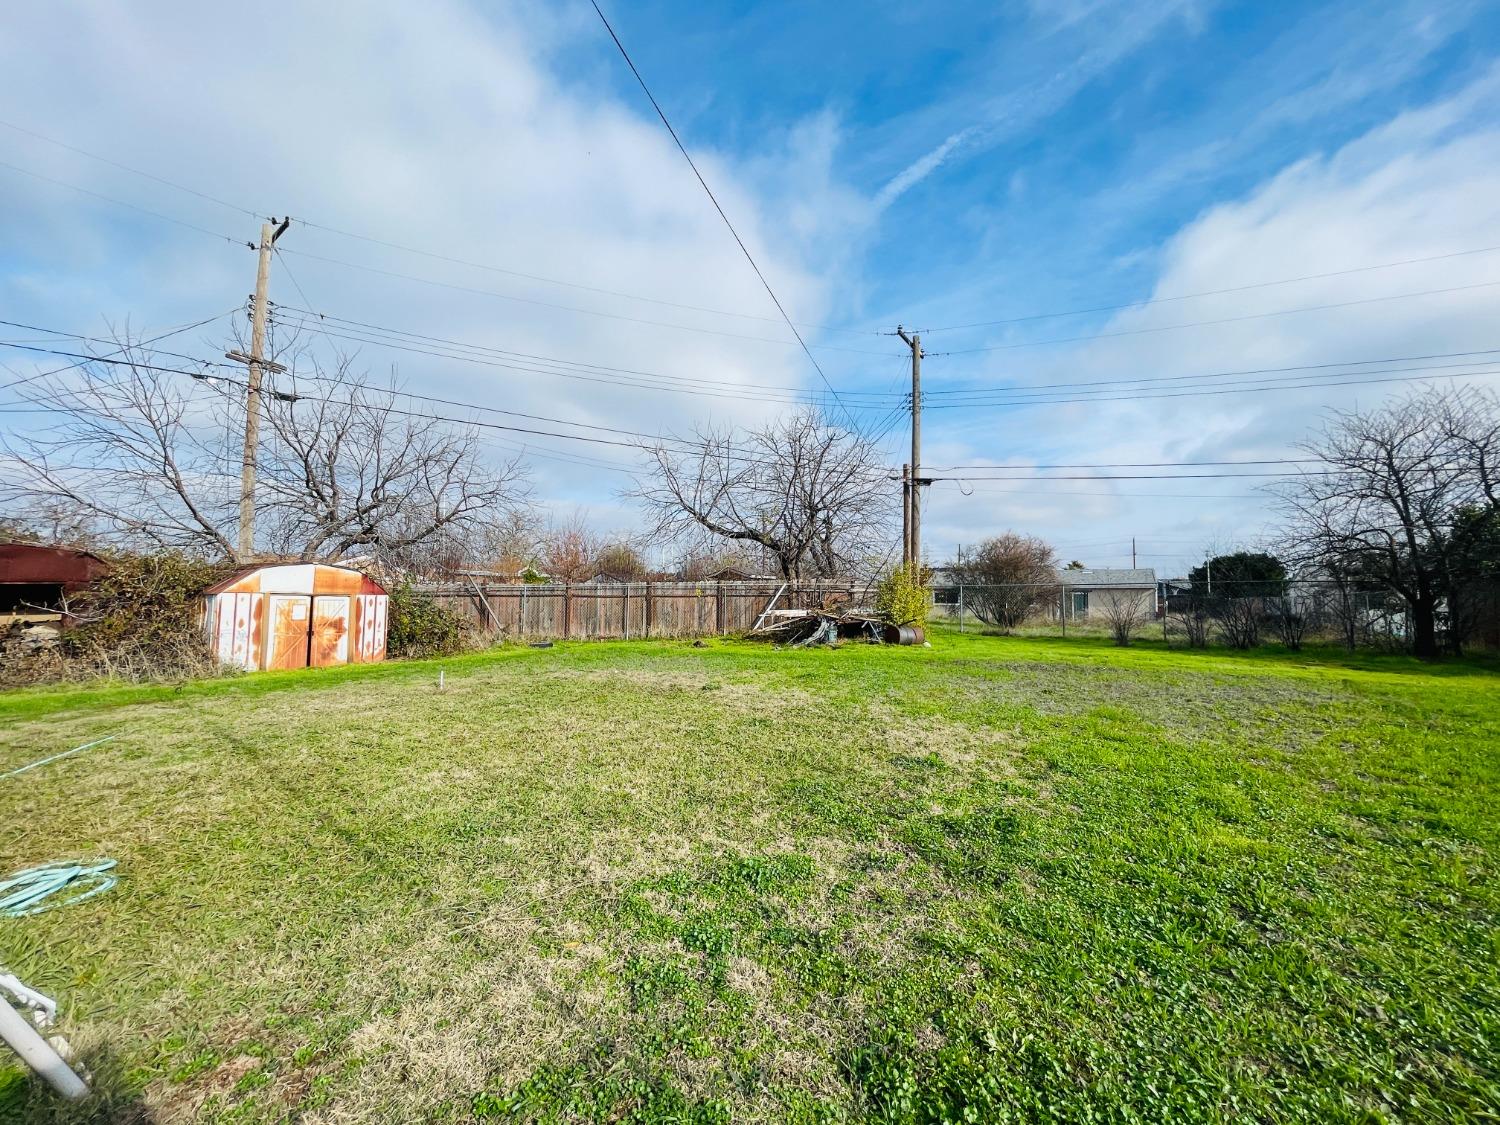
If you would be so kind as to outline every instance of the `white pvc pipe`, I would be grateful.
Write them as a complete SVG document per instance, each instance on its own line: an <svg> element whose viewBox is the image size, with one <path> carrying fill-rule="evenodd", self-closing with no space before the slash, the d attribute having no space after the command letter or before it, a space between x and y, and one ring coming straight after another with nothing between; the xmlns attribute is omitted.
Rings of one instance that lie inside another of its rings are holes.
<svg viewBox="0 0 1500 1125"><path fill-rule="evenodd" d="M13 1048L25 1064L42 1077L63 1097L75 1100L88 1096L89 1088L37 1031L26 1018L16 1011L4 997L0 997L0 1039Z"/></svg>

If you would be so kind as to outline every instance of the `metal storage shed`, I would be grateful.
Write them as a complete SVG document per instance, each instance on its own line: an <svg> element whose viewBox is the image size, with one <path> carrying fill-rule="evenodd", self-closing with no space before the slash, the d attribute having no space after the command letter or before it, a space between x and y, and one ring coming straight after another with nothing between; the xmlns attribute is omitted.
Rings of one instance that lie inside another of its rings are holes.
<svg viewBox="0 0 1500 1125"><path fill-rule="evenodd" d="M204 591L204 628L220 662L249 670L287 669L382 661L385 657L388 596L380 585L356 570L321 564L294 564L248 567Z"/></svg>

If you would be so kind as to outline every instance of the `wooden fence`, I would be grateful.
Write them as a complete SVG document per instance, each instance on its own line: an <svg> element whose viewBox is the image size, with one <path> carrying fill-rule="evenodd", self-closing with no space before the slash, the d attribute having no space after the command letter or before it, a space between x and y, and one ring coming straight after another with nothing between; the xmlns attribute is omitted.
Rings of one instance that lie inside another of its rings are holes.
<svg viewBox="0 0 1500 1125"><path fill-rule="evenodd" d="M747 632L776 597L774 608L818 608L837 604L868 605L871 589L856 583L811 582L782 585L775 582L659 582L559 584L484 584L458 581L422 588L439 603L490 635L520 639L609 639L693 637Z"/></svg>

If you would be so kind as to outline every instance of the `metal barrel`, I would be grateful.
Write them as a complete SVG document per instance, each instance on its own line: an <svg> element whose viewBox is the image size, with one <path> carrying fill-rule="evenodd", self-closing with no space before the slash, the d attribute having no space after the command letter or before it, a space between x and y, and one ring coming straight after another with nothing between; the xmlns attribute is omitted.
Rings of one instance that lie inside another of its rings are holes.
<svg viewBox="0 0 1500 1125"><path fill-rule="evenodd" d="M921 626L911 625L887 625L884 630L883 639L886 644L911 646L924 644L925 640L925 632Z"/></svg>

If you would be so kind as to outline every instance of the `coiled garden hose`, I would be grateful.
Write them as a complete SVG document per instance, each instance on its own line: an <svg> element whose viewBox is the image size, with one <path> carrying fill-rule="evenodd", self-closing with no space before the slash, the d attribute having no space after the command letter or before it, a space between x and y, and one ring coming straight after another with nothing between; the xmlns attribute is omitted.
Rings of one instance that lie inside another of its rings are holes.
<svg viewBox="0 0 1500 1125"><path fill-rule="evenodd" d="M0 882L0 916L9 917L31 916L58 907L76 904L101 894L115 886L119 878L110 872L116 867L116 860L106 859L91 864L63 862L41 865L20 871ZM80 892L62 901L47 901L54 896L71 888L82 888Z"/></svg>

